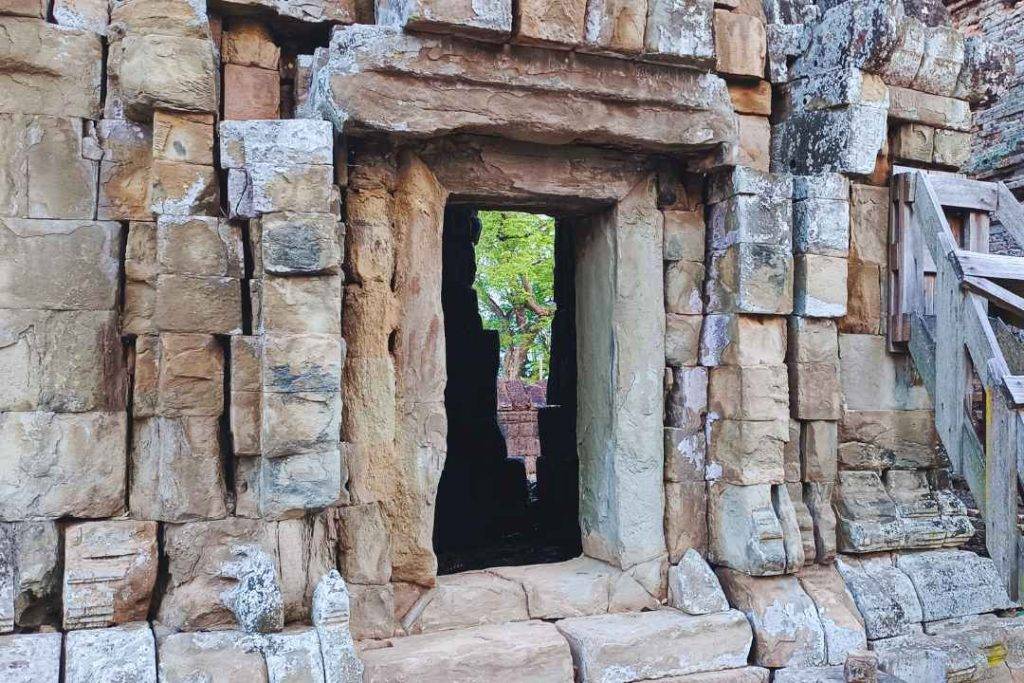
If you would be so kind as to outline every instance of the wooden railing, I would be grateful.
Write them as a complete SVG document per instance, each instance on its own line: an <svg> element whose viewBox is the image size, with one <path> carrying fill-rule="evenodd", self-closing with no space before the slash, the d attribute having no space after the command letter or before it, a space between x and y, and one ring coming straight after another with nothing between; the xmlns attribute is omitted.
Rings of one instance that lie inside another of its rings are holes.
<svg viewBox="0 0 1024 683"><path fill-rule="evenodd" d="M1015 598L1019 593L1024 546L1018 526L1018 482L1024 468L1024 377L1011 373L990 319L990 306L1011 321L1024 320L1024 298L1009 289L1024 281L1024 258L988 254L989 226L994 218L1019 244L1024 245L1024 210L1004 185L974 181L946 174L940 176L906 169L893 177L890 231L890 273L888 335L891 351L909 351L933 401L938 434L955 470L964 476L985 517L987 548Z"/></svg>

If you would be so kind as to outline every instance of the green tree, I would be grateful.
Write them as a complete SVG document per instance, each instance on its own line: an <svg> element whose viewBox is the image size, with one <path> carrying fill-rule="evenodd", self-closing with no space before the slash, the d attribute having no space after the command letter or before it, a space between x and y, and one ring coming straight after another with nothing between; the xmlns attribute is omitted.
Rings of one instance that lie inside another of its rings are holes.
<svg viewBox="0 0 1024 683"><path fill-rule="evenodd" d="M485 327L500 332L502 353L501 374L507 378L535 382L545 378L549 365L551 319L555 310L553 288L555 220L543 215L505 211L480 211L482 233L476 246L477 272L475 286Z"/></svg>

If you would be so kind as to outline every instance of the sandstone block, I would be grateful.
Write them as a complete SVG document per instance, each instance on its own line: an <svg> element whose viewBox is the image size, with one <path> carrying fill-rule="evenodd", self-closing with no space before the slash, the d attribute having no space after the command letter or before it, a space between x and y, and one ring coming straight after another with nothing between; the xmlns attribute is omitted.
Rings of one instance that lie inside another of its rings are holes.
<svg viewBox="0 0 1024 683"><path fill-rule="evenodd" d="M884 476L886 490L896 507L902 529L901 545L905 547L940 547L945 541L947 529L945 522L942 518L938 501L932 494L928 483L927 474L923 471L888 470Z"/></svg>
<svg viewBox="0 0 1024 683"><path fill-rule="evenodd" d="M930 164L934 155L934 149L935 129L921 124L905 123L898 128L892 139L891 151L893 156L900 160Z"/></svg>
<svg viewBox="0 0 1024 683"><path fill-rule="evenodd" d="M889 192L887 188L864 185L854 183L851 188L851 219L850 224L851 258L862 262L885 266L888 261L887 249L888 239L889 204Z"/></svg>
<svg viewBox="0 0 1024 683"><path fill-rule="evenodd" d="M311 23L330 22L349 23L357 21L364 22L373 22L373 4L359 3L349 0L313 0L296 5L288 0L227 0L226 5L243 9L269 9L280 16Z"/></svg>
<svg viewBox="0 0 1024 683"><path fill-rule="evenodd" d="M261 469L260 489L261 511L264 517L272 519L290 519L303 516L307 511L336 506L343 501L345 481L341 449L337 446L316 452L309 452L280 457L264 459ZM335 442L339 438L335 432Z"/></svg>
<svg viewBox="0 0 1024 683"><path fill-rule="evenodd" d="M405 628L410 633L420 633L528 620L527 598L522 586L515 581L489 571L472 571L438 577L435 587L426 592L410 609L404 619ZM607 583L604 587L607 595Z"/></svg>
<svg viewBox="0 0 1024 683"><path fill-rule="evenodd" d="M698 315L679 315L668 313L666 317L665 344L666 356L666 365L674 367L687 366L695 366L698 362L702 322L704 318Z"/></svg>
<svg viewBox="0 0 1024 683"><path fill-rule="evenodd" d="M848 256L850 213L848 184L844 176L832 174L821 176L798 176L794 183L793 224L793 236L794 250L799 253L838 257Z"/></svg>
<svg viewBox="0 0 1024 683"><path fill-rule="evenodd" d="M289 166L304 164L330 166L333 162L333 138L332 127L328 121L301 119L284 120L224 121L219 124L221 164L223 168L241 169L260 164L273 164Z"/></svg>
<svg viewBox="0 0 1024 683"><path fill-rule="evenodd" d="M849 656L867 648L867 643L863 620L858 611L852 596L847 589L842 577L832 565L812 565L801 570L797 575L801 587L814 602L824 633L828 665L837 665L845 663Z"/></svg>
<svg viewBox="0 0 1024 683"><path fill-rule="evenodd" d="M63 597L63 624L65 629L104 627L146 619L157 572L158 554L155 522L117 521L82 522L71 525L65 530Z"/></svg>
<svg viewBox="0 0 1024 683"><path fill-rule="evenodd" d="M371 584L385 584L391 579L391 552L390 535L379 503L370 503L363 505L356 505L340 508L339 515L338 551L339 566L344 575L352 582Z"/></svg>
<svg viewBox="0 0 1024 683"><path fill-rule="evenodd" d="M800 441L801 423L791 418L789 421L788 438L783 451L783 463L786 483L802 481L802 467L800 459Z"/></svg>
<svg viewBox="0 0 1024 683"><path fill-rule="evenodd" d="M972 135L968 133L940 129L935 131L934 142L934 163L959 169L968 161L971 153L971 147Z"/></svg>
<svg viewBox="0 0 1024 683"><path fill-rule="evenodd" d="M723 202L735 196L756 196L775 201L791 198L793 193L793 177L786 173L770 173L744 166L735 166L718 171L711 176L705 199L708 205Z"/></svg>
<svg viewBox="0 0 1024 683"><path fill-rule="evenodd" d="M262 353L262 390L268 393L290 394L297 393L334 393L340 391L342 370L345 354L345 342L340 336L324 334L288 334L268 333L264 339Z"/></svg>
<svg viewBox="0 0 1024 683"><path fill-rule="evenodd" d="M647 0L646 30L644 36L644 51L650 58L702 66L709 65L715 56L713 25L713 3L708 0L689 0L681 3L670 0Z"/></svg>
<svg viewBox="0 0 1024 683"><path fill-rule="evenodd" d="M0 410L11 411L47 410L64 412L113 411L123 408L125 378L117 324L117 314L113 311L63 311L0 309Z"/></svg>
<svg viewBox="0 0 1024 683"><path fill-rule="evenodd" d="M274 458L304 453L318 452L324 449L336 449L339 442L342 400L340 391L328 392L265 393L262 400L263 406L261 441L262 451L265 457Z"/></svg>
<svg viewBox="0 0 1024 683"><path fill-rule="evenodd" d="M6 566L0 561L0 599L8 600L3 594L5 580L9 582L6 589L10 591L8 604L0 606L0 620L5 609L10 610L8 627L35 628L46 625L55 626L59 624L60 590L61 575L60 536L56 523L48 521L27 521L11 523L0 523L0 546Z"/></svg>
<svg viewBox="0 0 1024 683"><path fill-rule="evenodd" d="M717 419L708 423L707 461L706 474L709 481L718 480L741 485L782 483L784 479L784 458L783 453L788 432L788 421L762 421Z"/></svg>
<svg viewBox="0 0 1024 683"><path fill-rule="evenodd" d="M252 210L256 215L279 212L303 212L330 213L332 209L332 190L333 176L331 167L305 164L290 166L282 166L266 164L256 164L249 167L247 172L252 200Z"/></svg>
<svg viewBox="0 0 1024 683"><path fill-rule="evenodd" d="M780 318L717 313L706 315L702 332L700 364L707 366L732 365L738 366L781 365L786 354L786 327Z"/></svg>
<svg viewBox="0 0 1024 683"><path fill-rule="evenodd" d="M231 22L223 34L222 53L224 61L228 63L274 70L278 69L280 58L280 48L275 44L272 36L266 26L256 21L244 19L236 19Z"/></svg>
<svg viewBox="0 0 1024 683"><path fill-rule="evenodd" d="M844 552L869 552L899 547L903 539L903 528L899 521L896 506L885 490L883 483L877 473L868 471L841 471L838 475L838 488L836 492L835 508L837 517L839 549Z"/></svg>
<svg viewBox="0 0 1024 683"><path fill-rule="evenodd" d="M763 79L753 83L741 82L728 83L728 87L731 101L737 113L746 114L753 114L761 116L770 116L772 112L772 91L771 84Z"/></svg>
<svg viewBox="0 0 1024 683"><path fill-rule="evenodd" d="M834 483L836 479L837 466L838 431L836 422L826 421L804 421L802 425L800 446L803 476L805 481L825 483Z"/></svg>
<svg viewBox="0 0 1024 683"><path fill-rule="evenodd" d="M782 123L773 127L772 144L773 160L794 172L802 174L828 172L870 174L875 167L877 156L885 141L887 120L887 109L874 103L794 112Z"/></svg>
<svg viewBox="0 0 1024 683"><path fill-rule="evenodd" d="M691 615L701 615L730 610L729 606L718 579L699 552L691 548L683 556L679 562L669 568L668 580L669 590L669 605Z"/></svg>
<svg viewBox="0 0 1024 683"><path fill-rule="evenodd" d="M331 214L310 214L282 213L265 215L260 222L263 267L266 272L282 275L328 273L338 273L342 253L341 232L337 218Z"/></svg>
<svg viewBox="0 0 1024 683"><path fill-rule="evenodd" d="M88 31L66 28L31 18L0 17L0 31L4 36L0 49L0 88L5 94L0 110L7 112L93 119L99 119L101 83L103 64L102 43L99 36ZM26 8L35 8L34 0Z"/></svg>
<svg viewBox="0 0 1024 683"><path fill-rule="evenodd" d="M764 24L756 17L717 9L714 13L714 29L716 56L716 71L728 75L760 78L764 76L767 47L767 37Z"/></svg>
<svg viewBox="0 0 1024 683"><path fill-rule="evenodd" d="M55 0L53 7L53 15L58 25L90 31L102 35L106 35L109 18L109 8L108 3L101 0Z"/></svg>
<svg viewBox="0 0 1024 683"><path fill-rule="evenodd" d="M115 306L119 265L120 226L116 223L66 220L40 220L0 218L0 252L7 256L0 272L0 308L71 310L112 310ZM42 266L50 276L45 278L31 277Z"/></svg>
<svg viewBox="0 0 1024 683"><path fill-rule="evenodd" d="M965 59L965 49L964 36L952 26L927 26L924 30L924 43L921 64L910 88L938 95L953 95L956 89L958 78Z"/></svg>
<svg viewBox="0 0 1024 683"><path fill-rule="evenodd" d="M214 137L213 117L205 114L192 114L158 109L154 112L153 123L153 141L152 154L154 159L164 161L194 164L213 167L214 161L213 153Z"/></svg>
<svg viewBox="0 0 1024 683"><path fill-rule="evenodd" d="M839 322L841 331L848 333L877 335L884 331L883 320L884 303L882 299L883 285L883 271L879 265L852 260L848 262L847 285L847 313Z"/></svg>
<svg viewBox="0 0 1024 683"><path fill-rule="evenodd" d="M709 561L717 565L728 567L756 576L779 574L785 571L787 561L780 518L773 505L771 487L766 484L747 486L739 486L723 482L709 483L708 501Z"/></svg>
<svg viewBox="0 0 1024 683"><path fill-rule="evenodd" d="M217 110L216 72L214 46L208 39L170 35L129 33L113 49L111 68L116 74L118 86L117 93L131 118L142 120L148 119L152 110L158 108L191 112L212 113ZM168 61L167 55L173 55L175 59Z"/></svg>
<svg viewBox="0 0 1024 683"><path fill-rule="evenodd" d="M958 550L938 550L928 552L904 554L897 557L895 566L909 577L921 601L923 620L928 621L967 616L1015 607L1006 592L1004 583L991 559L979 556L971 552Z"/></svg>
<svg viewBox="0 0 1024 683"><path fill-rule="evenodd" d="M545 0L524 0L515 8L517 31L514 38L519 43L570 47L580 44L583 39L586 4L585 0L563 0L556 2L549 2Z"/></svg>
<svg viewBox="0 0 1024 683"><path fill-rule="evenodd" d="M789 409L788 381L786 367L782 365L740 366L724 366L712 367L709 372L709 411L722 419L762 421L781 421L784 426L789 423L785 420Z"/></svg>
<svg viewBox="0 0 1024 683"><path fill-rule="evenodd" d="M731 197L722 202L710 205L708 213L709 248L719 251L736 244L758 244L782 247L790 247L792 239L792 202L787 198L762 197L744 194Z"/></svg>
<svg viewBox="0 0 1024 683"><path fill-rule="evenodd" d="M100 165L99 188L97 215L102 220L119 220L152 221L149 204L150 172L153 155L153 135L150 125L123 120L104 119L98 122L97 131L103 153Z"/></svg>
<svg viewBox="0 0 1024 683"><path fill-rule="evenodd" d="M269 678L273 681L295 678L312 681L323 680L325 673L318 630L299 626L289 628L281 633L275 633L267 636L261 648L267 665Z"/></svg>
<svg viewBox="0 0 1024 683"><path fill-rule="evenodd" d="M839 369L834 361L823 363L789 363L790 406L792 417L802 420L835 420L840 417L841 405L839 379L838 375Z"/></svg>
<svg viewBox="0 0 1024 683"><path fill-rule="evenodd" d="M666 400L665 421L666 426L683 429L689 434L694 434L703 429L704 417L707 412L708 400L708 380L707 369L702 367L685 367L681 368L672 368L673 381Z"/></svg>
<svg viewBox="0 0 1024 683"><path fill-rule="evenodd" d="M276 70L226 63L223 68L224 90L224 116L226 120L257 120L274 119L280 117L280 73Z"/></svg>
<svg viewBox="0 0 1024 683"><path fill-rule="evenodd" d="M349 584L351 600L351 626L353 637L359 640L370 638L376 639L393 637L402 629L397 620L394 584L380 585L371 585Z"/></svg>
<svg viewBox="0 0 1024 683"><path fill-rule="evenodd" d="M451 32L486 40L500 40L509 35L512 29L512 4L506 0L483 4L467 2L467 0L420 0L404 3L393 0L375 0L377 22L386 26L404 27L413 30Z"/></svg>
<svg viewBox="0 0 1024 683"><path fill-rule="evenodd" d="M665 482L665 516L664 523L666 540L670 562L678 562L685 552L691 548L703 553L707 551L708 540L707 486L702 480L694 482Z"/></svg>
<svg viewBox="0 0 1024 683"><path fill-rule="evenodd" d="M728 569L719 569L717 573L729 601L746 615L752 626L754 637L753 660L758 665L768 667L797 666L818 666L826 663L825 634L814 603L804 591L795 577L753 577Z"/></svg>
<svg viewBox="0 0 1024 683"><path fill-rule="evenodd" d="M793 257L788 248L753 244L736 244L723 251L711 252L711 263L706 286L708 311L716 313L731 313L787 314L793 310Z"/></svg>
<svg viewBox="0 0 1024 683"><path fill-rule="evenodd" d="M14 634L0 636L0 675L11 683L58 683L61 679L61 663L62 633L48 633Z"/></svg>
<svg viewBox="0 0 1024 683"><path fill-rule="evenodd" d="M157 223L157 260L162 273L168 274L241 278L243 274L241 231L239 227L218 219L201 216L160 216Z"/></svg>
<svg viewBox="0 0 1024 683"><path fill-rule="evenodd" d="M908 576L897 568L888 554L862 558L838 556L835 565L843 578L864 620L867 637L872 640L900 635L911 632L914 626L922 620L921 606L913 585Z"/></svg>
<svg viewBox="0 0 1024 683"><path fill-rule="evenodd" d="M126 458L125 449L125 412L93 412L73 414L59 414L44 412L16 412L0 414L0 520L8 521L29 518L75 517L80 518L108 517L119 514L124 507Z"/></svg>
<svg viewBox="0 0 1024 683"><path fill-rule="evenodd" d="M133 430L131 487L129 492L130 510L133 517L168 522L183 522L201 519L218 519L227 515L225 483L219 446L219 426L217 417L152 417L136 420Z"/></svg>
<svg viewBox="0 0 1024 683"><path fill-rule="evenodd" d="M788 363L833 363L837 361L839 352L838 339L835 322L828 319L820 319L797 316L790 316L788 326L788 336L789 344L786 359Z"/></svg>
<svg viewBox="0 0 1024 683"><path fill-rule="evenodd" d="M346 584L336 569L331 569L316 583L312 607L312 620L320 641L320 648L323 658L325 683L356 683L363 679L364 668L356 653L355 646L350 630L350 601Z"/></svg>
<svg viewBox="0 0 1024 683"><path fill-rule="evenodd" d="M209 679L229 683L269 683L266 663L253 636L232 630L219 631L169 634L160 639L158 647L160 680L170 683L185 683L189 681Z"/></svg>
<svg viewBox="0 0 1024 683"><path fill-rule="evenodd" d="M588 2L585 18L584 43L592 49L603 51L634 53L640 52L643 48L648 3L643 0L601 0L597 2Z"/></svg>
<svg viewBox="0 0 1024 683"><path fill-rule="evenodd" d="M153 162L151 169L148 203L152 213L179 216L188 216L219 213L219 184L214 167L158 160Z"/></svg>
<svg viewBox="0 0 1024 683"><path fill-rule="evenodd" d="M885 338L872 335L839 334L841 375L845 380L842 386L844 406L847 411L868 410L921 410L930 408L931 404L924 386L908 366L909 359L891 355L887 352Z"/></svg>
<svg viewBox="0 0 1024 683"><path fill-rule="evenodd" d="M415 679L428 683L442 683L453 680L466 671L487 671L489 676L495 676L507 681L520 683L543 680L571 680L573 676L573 662L567 644L553 625L538 620L500 625L491 625L412 636L391 641L391 647L364 650L361 654L365 667L364 681L379 683L390 681Z"/></svg>
<svg viewBox="0 0 1024 683"><path fill-rule="evenodd" d="M847 296L847 259L840 257L824 256L816 254L797 254L795 258L794 297L793 313L811 317L841 317L846 314Z"/></svg>
<svg viewBox="0 0 1024 683"><path fill-rule="evenodd" d="M153 633L146 622L141 621L112 628L93 629L72 631L67 634L64 651L64 680L70 683L90 683L103 680L115 681L119 680L143 683L157 683L156 647Z"/></svg>
<svg viewBox="0 0 1024 683"><path fill-rule="evenodd" d="M664 431L665 437L665 482L699 482L704 480L705 474L705 439L704 430L698 430L691 432L685 429L666 427Z"/></svg>
<svg viewBox="0 0 1024 683"><path fill-rule="evenodd" d="M136 365L138 377L143 380L137 384L140 390L134 397L138 416L157 415L168 417L189 416L217 417L222 414L224 404L223 385L224 362L222 350L212 336L199 334L164 334L157 337L141 337L136 340Z"/></svg>
<svg viewBox="0 0 1024 683"><path fill-rule="evenodd" d="M680 260L684 261L703 262L705 247L705 231L704 214L702 210L689 211L685 210L663 209L664 260L669 261Z"/></svg>
<svg viewBox="0 0 1024 683"><path fill-rule="evenodd" d="M814 522L809 509L803 498L803 485L799 482L792 482L786 481L785 487L791 502L799 534L805 565L813 563L817 560L814 532Z"/></svg>
<svg viewBox="0 0 1024 683"><path fill-rule="evenodd" d="M968 132L973 124L969 104L965 101L904 88L892 87L890 91L890 102L889 117L898 121L915 122L939 128Z"/></svg>
<svg viewBox="0 0 1024 683"><path fill-rule="evenodd" d="M48 0L31 0L29 3L24 0L3 0L0 4L0 14L45 19L48 7Z"/></svg>
<svg viewBox="0 0 1024 683"><path fill-rule="evenodd" d="M732 147L724 146L722 151L726 156L722 159L722 163L732 162L767 172L770 167L771 141L771 125L768 117L752 115L738 115L738 143Z"/></svg>
<svg viewBox="0 0 1024 683"><path fill-rule="evenodd" d="M262 305L259 322L255 327L262 331L337 335L341 333L341 313L342 309L341 290L342 284L340 276L324 277L295 277L281 278L275 277L263 279Z"/></svg>
<svg viewBox="0 0 1024 683"><path fill-rule="evenodd" d="M211 29L205 7L178 0L151 0L141 3L129 0L125 1L119 0L111 5L111 24L116 26L117 32L124 33L151 34L210 39Z"/></svg>
<svg viewBox="0 0 1024 683"><path fill-rule="evenodd" d="M691 616L672 609L662 609L650 612L593 616L568 619L557 622L556 627L569 643L576 669L583 680L626 681L673 676L745 666L751 640L750 626L740 613L733 610L702 616Z"/></svg>
<svg viewBox="0 0 1024 683"><path fill-rule="evenodd" d="M684 315L689 314L699 314L703 312L703 302L701 294L704 282L705 268L703 262L689 261L675 261L666 263L664 272L666 309L669 313Z"/></svg>
<svg viewBox="0 0 1024 683"><path fill-rule="evenodd" d="M881 469L890 467L909 468L926 468L940 466L940 461L937 450L938 438L935 430L933 413L928 410L900 411L849 411L844 411L840 427L840 461L845 469Z"/></svg>
<svg viewBox="0 0 1024 683"><path fill-rule="evenodd" d="M233 614L241 630L247 633L270 633L281 631L284 625L284 607L276 560L257 543L234 546L230 551L230 560L221 565L220 573L223 578L235 580L231 587L220 595L220 600Z"/></svg>
<svg viewBox="0 0 1024 683"><path fill-rule="evenodd" d="M204 277L177 275L161 275L157 278L155 318L160 331L234 335L241 332L241 290L239 279L224 277Z"/></svg>

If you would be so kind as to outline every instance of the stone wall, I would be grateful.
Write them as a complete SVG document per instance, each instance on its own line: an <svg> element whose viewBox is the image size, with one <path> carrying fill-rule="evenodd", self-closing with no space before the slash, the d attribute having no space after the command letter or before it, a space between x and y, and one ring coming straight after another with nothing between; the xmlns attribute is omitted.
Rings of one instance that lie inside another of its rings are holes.
<svg viewBox="0 0 1024 683"><path fill-rule="evenodd" d="M888 187L894 163L953 170L967 159L972 106L991 92L1006 55L952 29L940 5L931 1L521 0L209 0L0 0L0 379L0 646L0 679L19 681L187 681L211 675L256 681L459 680L768 680L835 680L875 666L907 680L999 676L1022 670L1019 619L998 617L1013 605L990 560L956 549L971 533L934 435L929 400L908 359L887 349ZM573 234L576 430L582 556L566 562L438 576L432 526L448 446L446 317L442 305L445 210L475 204L550 212Z"/></svg>

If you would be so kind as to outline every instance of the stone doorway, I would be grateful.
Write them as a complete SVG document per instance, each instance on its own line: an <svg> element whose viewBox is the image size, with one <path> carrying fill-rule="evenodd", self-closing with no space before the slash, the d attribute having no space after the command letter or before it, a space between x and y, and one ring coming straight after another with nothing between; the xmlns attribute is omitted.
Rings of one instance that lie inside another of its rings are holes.
<svg viewBox="0 0 1024 683"><path fill-rule="evenodd" d="M576 443L576 385L574 229L586 219L556 219L553 243L547 242L551 222L534 223L525 212L483 212L474 206L449 205L444 214L442 296L446 345L447 379L445 398L447 425L447 454L438 489L434 533L439 575L489 567L555 562L577 557L582 551L578 514L578 461ZM498 383L517 382L525 372L547 383L543 404L526 415L534 422L520 425L535 428L541 456L534 463L520 457L507 430L517 425L500 424L498 414ZM492 274L529 282L533 308L511 305L515 293L494 282L492 294L476 292L473 285L487 282ZM551 339L532 344L540 369L517 371L526 336L537 331ZM519 226L499 236L500 225L484 226L481 215L519 222ZM514 250L540 241L545 243L530 250L532 263L520 263ZM503 272L483 260L505 257L516 264L503 263ZM522 245L518 247L496 245L501 240ZM542 350L550 344L550 362ZM511 273L516 266L525 272Z"/></svg>

